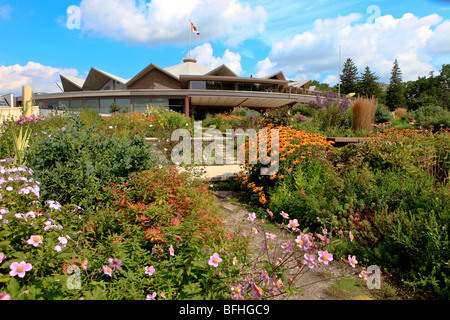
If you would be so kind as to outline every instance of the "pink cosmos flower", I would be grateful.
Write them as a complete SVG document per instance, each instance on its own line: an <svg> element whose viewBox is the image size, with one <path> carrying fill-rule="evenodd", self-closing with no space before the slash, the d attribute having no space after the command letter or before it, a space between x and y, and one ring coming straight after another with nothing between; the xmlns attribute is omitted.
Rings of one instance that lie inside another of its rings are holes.
<svg viewBox="0 0 450 320"><path fill-rule="evenodd" d="M292 252L293 250L293 245L288 239L288 241L283 243L281 246L282 250L283 248L283 253L285 253Z"/></svg>
<svg viewBox="0 0 450 320"><path fill-rule="evenodd" d="M1 251L0 253L0 264L2 262L5 256L4 255Z"/></svg>
<svg viewBox="0 0 450 320"><path fill-rule="evenodd" d="M172 244L169 248L169 252L171 256L174 256L174 250Z"/></svg>
<svg viewBox="0 0 450 320"><path fill-rule="evenodd" d="M288 219L289 217L289 215L283 211L280 213L283 218Z"/></svg>
<svg viewBox="0 0 450 320"><path fill-rule="evenodd" d="M155 298L157 294L155 291L154 293L150 295L149 293L146 297L146 300L155 300Z"/></svg>
<svg viewBox="0 0 450 320"><path fill-rule="evenodd" d="M366 270L363 270L359 275L359 276L361 279L366 280L368 279L368 275Z"/></svg>
<svg viewBox="0 0 450 320"><path fill-rule="evenodd" d="M276 238L276 235L269 233L266 232L266 237L267 239L271 239L272 240Z"/></svg>
<svg viewBox="0 0 450 320"><path fill-rule="evenodd" d="M43 243L42 241L43 237L38 235L32 235L28 241L26 242L30 245L34 245L32 246L37 247L38 245Z"/></svg>
<svg viewBox="0 0 450 320"><path fill-rule="evenodd" d="M249 221L254 221L256 219L256 215L253 211L253 213L249 213L248 218Z"/></svg>
<svg viewBox="0 0 450 320"><path fill-rule="evenodd" d="M112 269L108 266L103 266L103 270L104 274L109 275L111 278L112 276Z"/></svg>
<svg viewBox="0 0 450 320"><path fill-rule="evenodd" d="M356 267L354 266L358 263L354 254L353 256L348 255L348 260L350 265L354 268Z"/></svg>
<svg viewBox="0 0 450 320"><path fill-rule="evenodd" d="M350 230L349 235L350 241L352 242L354 238L353 234L352 234Z"/></svg>
<svg viewBox="0 0 450 320"><path fill-rule="evenodd" d="M235 265L236 265L238 261L236 257L234 257L232 262L234 266Z"/></svg>
<svg viewBox="0 0 450 320"><path fill-rule="evenodd" d="M296 230L298 229L299 224L297 219L292 219L294 220L290 220L288 225L288 229L289 228L295 231Z"/></svg>
<svg viewBox="0 0 450 320"><path fill-rule="evenodd" d="M85 259L81 265L81 267L85 270L87 270L87 267L88 261L86 260Z"/></svg>
<svg viewBox="0 0 450 320"><path fill-rule="evenodd" d="M252 290L251 294L252 298L260 300L261 298L262 292L262 288L257 286L254 282L251 286Z"/></svg>
<svg viewBox="0 0 450 320"><path fill-rule="evenodd" d="M152 266L148 267L147 265L145 268L145 274L149 274L147 275L152 276L155 271L155 268Z"/></svg>
<svg viewBox="0 0 450 320"><path fill-rule="evenodd" d="M4 291L2 292L0 292L0 300L11 300L11 296Z"/></svg>
<svg viewBox="0 0 450 320"><path fill-rule="evenodd" d="M210 258L210 259L208 263L210 265L216 267L218 267L218 262L219 264L222 260L219 256L219 254L218 253L214 253Z"/></svg>
<svg viewBox="0 0 450 320"><path fill-rule="evenodd" d="M11 269L10 276L16 276L16 275L21 278L22 278L25 276L25 272L29 271L32 269L32 265L30 263L26 263L23 261L19 263L15 262L13 262L10 266Z"/></svg>
<svg viewBox="0 0 450 320"><path fill-rule="evenodd" d="M266 212L271 216L269 217L273 217L273 213L268 209L266 209Z"/></svg>
<svg viewBox="0 0 450 320"><path fill-rule="evenodd" d="M123 265L122 261L118 259L109 258L108 260L109 266L111 269L115 269L120 270L122 265Z"/></svg>
<svg viewBox="0 0 450 320"><path fill-rule="evenodd" d="M316 256L312 255L305 254L304 256L305 260L303 260L303 264L307 265L310 267L308 268L313 268L315 264L315 257Z"/></svg>
<svg viewBox="0 0 450 320"><path fill-rule="evenodd" d="M327 265L329 261L332 261L333 259L333 255L326 250L327 251L320 251L318 252L319 256L319 261L322 262Z"/></svg>

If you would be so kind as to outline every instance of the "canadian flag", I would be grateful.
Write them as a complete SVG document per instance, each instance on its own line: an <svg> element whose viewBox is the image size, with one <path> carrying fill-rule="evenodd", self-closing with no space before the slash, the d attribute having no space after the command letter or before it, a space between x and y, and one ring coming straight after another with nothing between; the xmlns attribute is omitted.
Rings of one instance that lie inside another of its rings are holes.
<svg viewBox="0 0 450 320"><path fill-rule="evenodd" d="M191 31L197 34L198 35L200 35L200 33L191 21Z"/></svg>

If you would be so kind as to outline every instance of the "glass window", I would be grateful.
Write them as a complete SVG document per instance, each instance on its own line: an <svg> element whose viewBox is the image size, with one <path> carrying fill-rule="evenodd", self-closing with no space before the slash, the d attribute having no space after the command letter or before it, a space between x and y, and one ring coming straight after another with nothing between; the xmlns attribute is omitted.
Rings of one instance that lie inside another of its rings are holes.
<svg viewBox="0 0 450 320"><path fill-rule="evenodd" d="M147 106L150 107L151 103L151 99L149 98L140 98L134 100L134 112L137 113L143 113L147 111Z"/></svg>
<svg viewBox="0 0 450 320"><path fill-rule="evenodd" d="M87 101L86 99L85 105L86 109L92 109L98 112L99 110L99 100L97 99L88 99Z"/></svg>
<svg viewBox="0 0 450 320"><path fill-rule="evenodd" d="M68 108L69 106L69 101L67 100L61 100L63 101L59 101L58 104L58 109L61 110L65 108Z"/></svg>
<svg viewBox="0 0 450 320"><path fill-rule="evenodd" d="M209 90L222 90L222 87L220 82L216 81L207 81L206 84L206 89Z"/></svg>
<svg viewBox="0 0 450 320"><path fill-rule="evenodd" d="M57 109L58 107L58 101L49 101L47 105L47 108L50 109Z"/></svg>
<svg viewBox="0 0 450 320"><path fill-rule="evenodd" d="M70 109L72 109L74 111L81 111L82 107L82 100L71 100L70 103Z"/></svg>
<svg viewBox="0 0 450 320"><path fill-rule="evenodd" d="M243 82L244 83L238 83L237 85L238 89L236 90L243 91L252 91L252 87L251 83L247 83Z"/></svg>
<svg viewBox="0 0 450 320"><path fill-rule="evenodd" d="M131 110L131 106L130 99L116 99L115 101L117 106L120 107L120 112L122 112L129 113Z"/></svg>
<svg viewBox="0 0 450 320"><path fill-rule="evenodd" d="M154 106L158 107L162 106L167 109L168 109L169 104L168 99L160 98L152 98L151 101L151 105Z"/></svg>
<svg viewBox="0 0 450 320"><path fill-rule="evenodd" d="M107 114L111 113L110 111L111 107L114 103L114 99L101 99L100 102L100 109L99 113L103 114Z"/></svg>
<svg viewBox="0 0 450 320"><path fill-rule="evenodd" d="M190 81L190 89L193 89L206 90L206 82L204 81Z"/></svg>
<svg viewBox="0 0 450 320"><path fill-rule="evenodd" d="M228 90L232 91L237 89L237 83L231 82L222 82L222 90Z"/></svg>
<svg viewBox="0 0 450 320"><path fill-rule="evenodd" d="M177 112L184 113L185 111L185 100L183 99L169 99L169 109Z"/></svg>

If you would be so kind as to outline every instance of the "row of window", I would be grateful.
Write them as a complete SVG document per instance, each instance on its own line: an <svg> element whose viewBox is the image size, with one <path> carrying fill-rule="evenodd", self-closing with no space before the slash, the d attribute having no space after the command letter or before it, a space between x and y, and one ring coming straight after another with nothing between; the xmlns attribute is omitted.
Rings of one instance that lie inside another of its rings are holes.
<svg viewBox="0 0 450 320"><path fill-rule="evenodd" d="M146 111L149 106L162 106L168 109L184 113L185 108L184 99L151 98L135 98L132 106L131 99L114 99L85 99L85 108L94 110L102 114L108 114L114 111L123 111L127 112L142 113ZM43 101L39 102L39 107L43 109L60 109L68 108L72 110L81 110L83 107L83 100L60 100L58 101Z"/></svg>
<svg viewBox="0 0 450 320"><path fill-rule="evenodd" d="M277 85L260 83L239 82L221 81L190 81L190 89L205 90L217 90L240 91L248 91L271 92L277 92L278 90Z"/></svg>

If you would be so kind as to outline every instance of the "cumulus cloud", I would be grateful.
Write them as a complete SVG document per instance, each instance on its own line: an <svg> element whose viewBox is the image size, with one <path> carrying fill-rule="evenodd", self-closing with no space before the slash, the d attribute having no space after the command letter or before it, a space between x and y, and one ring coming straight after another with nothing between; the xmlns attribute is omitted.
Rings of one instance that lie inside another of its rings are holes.
<svg viewBox="0 0 450 320"><path fill-rule="evenodd" d="M192 41L202 40L223 39L226 45L234 46L261 33L264 29L264 24L267 19L267 13L262 6L251 7L248 3L243 3L238 0L194 0L190 1L180 0L154 0L150 2L143 0L82 0L80 5L81 15L81 28L83 32L102 37L107 37L136 44L148 44L155 45L165 43L186 43L189 39L189 18L195 24L201 36L192 35Z"/></svg>
<svg viewBox="0 0 450 320"><path fill-rule="evenodd" d="M206 43L196 47L192 50L193 54L196 59L198 63L212 68L216 68L224 64L228 67L234 72L238 75L240 75L242 71L241 61L241 57L239 53L234 53L227 48L222 57L215 57L213 54L213 49L210 43Z"/></svg>
<svg viewBox="0 0 450 320"><path fill-rule="evenodd" d="M60 91L55 82L60 82L59 74L63 74L69 76L77 76L79 72L75 69L68 69L56 68L49 66L45 66L35 62L30 62L23 66L18 64L9 66L0 66L0 94L12 93L15 95L21 95L22 86L31 86L34 92L44 92L48 93Z"/></svg>
<svg viewBox="0 0 450 320"><path fill-rule="evenodd" d="M317 73L329 77L325 80L331 83L334 79L329 74L338 74L339 56L339 46L341 46L341 68L344 61L348 58L352 59L360 72L364 71L365 66L369 66L379 76L382 81L388 82L394 60L397 59L403 74L403 81L416 80L418 76L424 76L435 69L432 64L434 54L450 54L450 21L443 21L439 15L433 14L420 18L408 12L398 19L390 15L380 16L371 23L364 20L360 14L353 13L346 16L340 16L334 19L316 20L312 29L295 35L287 40L277 42L273 44L266 62L260 61L262 67L267 61L278 66L286 75L299 79L306 77L310 78Z"/></svg>

